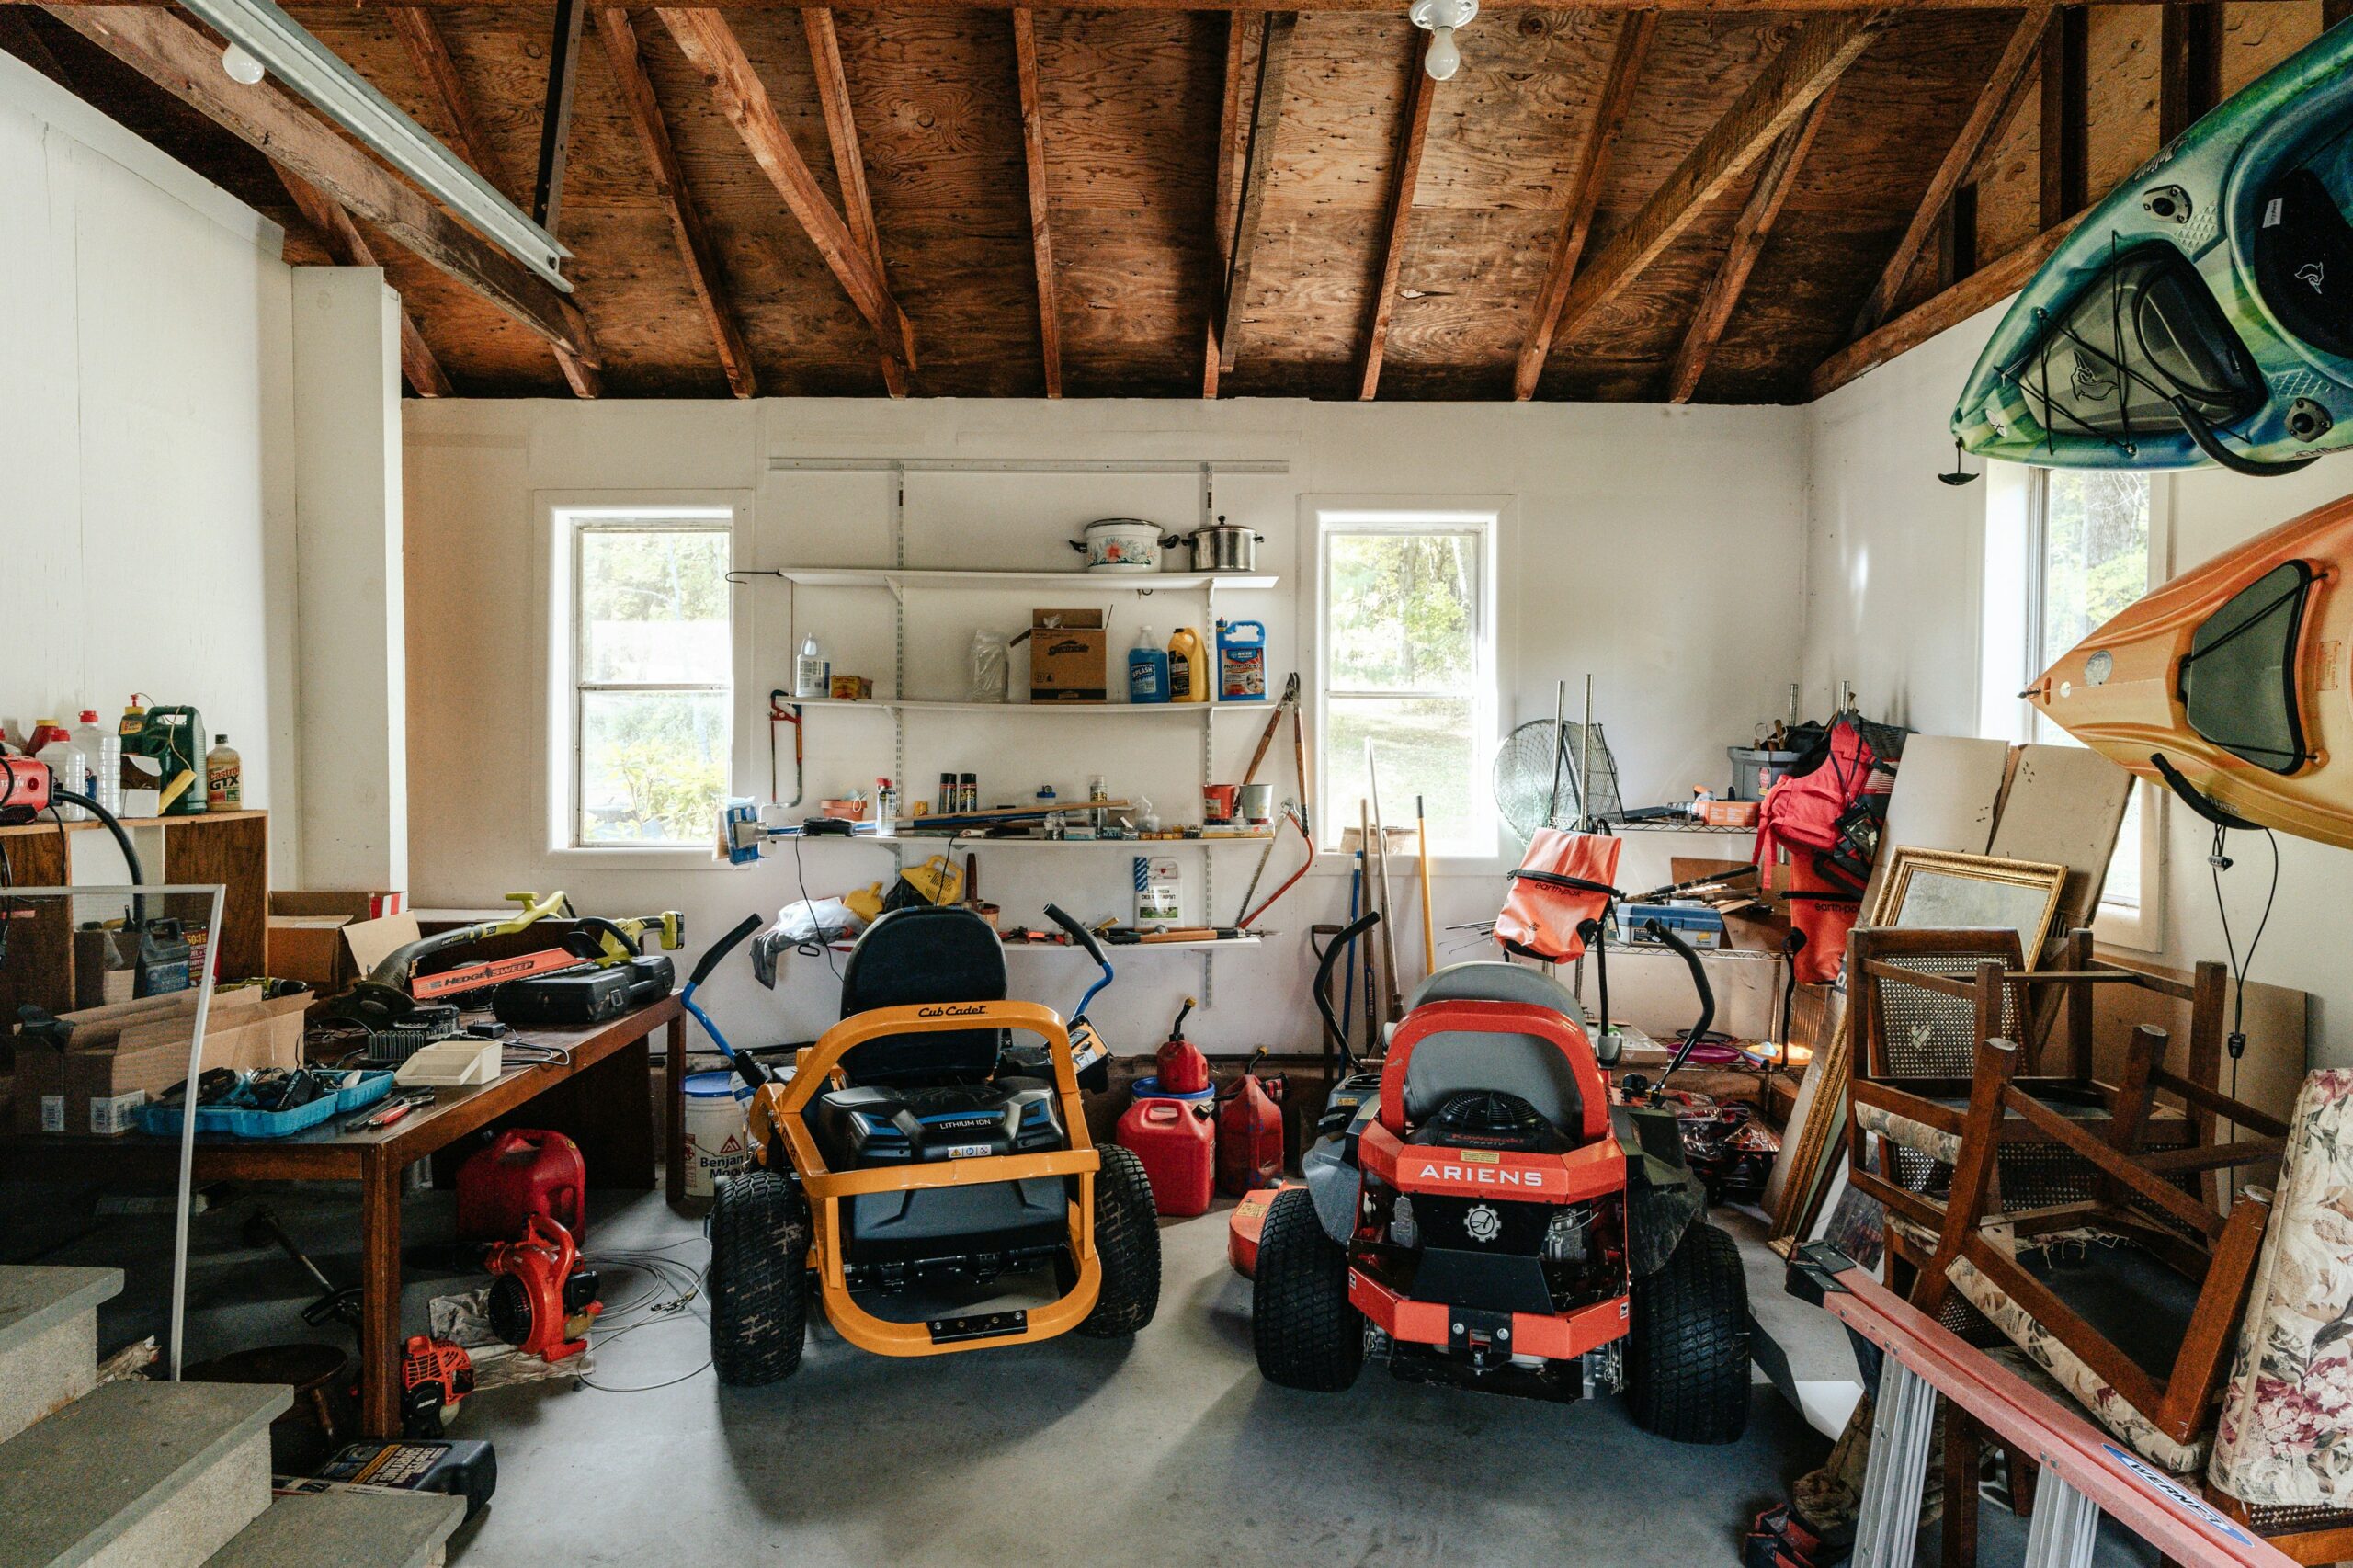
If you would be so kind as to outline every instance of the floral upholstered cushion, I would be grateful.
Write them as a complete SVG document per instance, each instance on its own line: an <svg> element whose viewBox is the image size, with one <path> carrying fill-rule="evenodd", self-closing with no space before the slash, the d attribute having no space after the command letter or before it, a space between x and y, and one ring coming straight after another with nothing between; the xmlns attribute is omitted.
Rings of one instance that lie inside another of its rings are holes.
<svg viewBox="0 0 2353 1568"><path fill-rule="evenodd" d="M2353 1507L2353 1069L2315 1071L2305 1079L2292 1113L2271 1213L2222 1407L2209 1481L2231 1496L2251 1505Z"/></svg>
<svg viewBox="0 0 2353 1568"><path fill-rule="evenodd" d="M1964 1256L1949 1265L1947 1275L1966 1300L1997 1326L2043 1372L2109 1430L2154 1465L2174 1474L2190 1474L2205 1461L2211 1438L2202 1435L2191 1444L2178 1443L2160 1430L2118 1392Z"/></svg>

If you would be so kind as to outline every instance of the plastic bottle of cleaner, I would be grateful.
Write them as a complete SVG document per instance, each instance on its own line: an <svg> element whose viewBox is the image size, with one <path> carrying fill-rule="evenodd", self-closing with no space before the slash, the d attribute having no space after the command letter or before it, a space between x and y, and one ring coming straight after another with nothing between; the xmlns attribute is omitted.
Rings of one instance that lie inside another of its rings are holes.
<svg viewBox="0 0 2353 1568"><path fill-rule="evenodd" d="M1167 647L1169 700L1176 702L1196 702L1208 700L1211 679L1204 656L1204 645L1198 632L1192 629L1180 627L1172 636Z"/></svg>
<svg viewBox="0 0 2353 1568"><path fill-rule="evenodd" d="M68 731L53 718L43 718L28 738L28 748L38 760L49 767L58 787L79 793L87 793L87 759L72 743ZM87 820L88 814L84 809L62 803L56 807L59 816L65 820Z"/></svg>
<svg viewBox="0 0 2353 1568"><path fill-rule="evenodd" d="M1218 699L1224 701L1257 701L1267 699L1264 659L1266 632L1263 623L1256 620L1218 621L1217 639L1219 670Z"/></svg>
<svg viewBox="0 0 2353 1568"><path fill-rule="evenodd" d="M79 712L79 721L70 737L83 755L91 786L87 792L105 809L119 815L121 808L121 743L119 734L100 728L97 710L85 710Z"/></svg>
<svg viewBox="0 0 2353 1568"><path fill-rule="evenodd" d="M812 635L806 638L795 664L794 679L794 696L800 699L824 699L830 696L830 665L824 656L816 639Z"/></svg>
<svg viewBox="0 0 2353 1568"><path fill-rule="evenodd" d="M242 810L241 756L228 744L228 737L223 733L214 738L214 744L206 756L207 806L213 810Z"/></svg>
<svg viewBox="0 0 2353 1568"><path fill-rule="evenodd" d="M1141 629L1136 642L1128 657L1129 700L1132 703L1162 703L1169 700L1169 662L1167 654L1156 646L1153 631L1149 626Z"/></svg>

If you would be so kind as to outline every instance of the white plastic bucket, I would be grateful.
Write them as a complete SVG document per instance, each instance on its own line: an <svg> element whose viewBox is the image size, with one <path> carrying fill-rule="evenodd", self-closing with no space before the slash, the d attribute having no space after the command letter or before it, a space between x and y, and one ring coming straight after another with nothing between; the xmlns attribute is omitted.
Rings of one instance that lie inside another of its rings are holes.
<svg viewBox="0 0 2353 1568"><path fill-rule="evenodd" d="M684 1081L686 1191L689 1197L712 1197L718 1176L737 1175L750 1164L746 1108L753 1090L732 1069L689 1074Z"/></svg>

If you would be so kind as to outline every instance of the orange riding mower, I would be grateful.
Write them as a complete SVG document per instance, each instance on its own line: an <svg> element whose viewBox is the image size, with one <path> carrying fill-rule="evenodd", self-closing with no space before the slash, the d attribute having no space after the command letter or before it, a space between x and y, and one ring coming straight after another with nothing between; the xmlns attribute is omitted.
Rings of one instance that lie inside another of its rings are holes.
<svg viewBox="0 0 2353 1568"><path fill-rule="evenodd" d="M1044 1006L1010 1000L1001 938L987 922L964 907L916 906L884 913L861 936L842 971L842 1019L780 1074L731 1050L737 1071L755 1089L748 1114L755 1168L720 1185L709 1222L711 1354L721 1381L732 1384L770 1383L798 1369L812 1300L842 1339L880 1355L927 1356L1046 1339L1074 1330L1097 1338L1132 1335L1151 1322L1159 1298L1160 1252L1152 1190L1142 1163L1129 1149L1092 1145L1080 1098L1080 1076L1100 1077L1108 1058L1083 1010L1114 973L1092 934L1055 905L1045 910L1103 970L1070 1022ZM1041 1305L956 1310L1004 1275L1051 1270L1052 1297ZM694 978L698 985L732 941L707 953Z"/></svg>
<svg viewBox="0 0 2353 1568"><path fill-rule="evenodd" d="M1328 1392L1348 1388L1371 1353L1401 1378L1568 1402L1622 1388L1639 1426L1678 1441L1728 1443L1744 1431L1749 1403L1748 1321L1744 1268L1731 1236L1705 1222L1702 1185L1688 1167L1675 1112L1634 1081L1614 1095L1580 1003L1539 967L1506 961L1461 962L1430 974L1414 993L1378 1063L1357 1071L1331 1005L1331 976L1336 959L1380 918L1369 914L1330 942L1314 983L1314 1001L1341 1052L1344 1073L1302 1164L1303 1180L1272 1195L1255 1224L1235 1211L1233 1261L1253 1278L1253 1338L1261 1375L1283 1386ZM1617 856L1612 841L1546 845L1568 870L1538 864L1518 880L1505 917L1513 950L1596 946ZM1691 949L1663 928L1648 934L1688 957L1701 996L1700 1022L1686 1040L1704 1038L1713 1002Z"/></svg>

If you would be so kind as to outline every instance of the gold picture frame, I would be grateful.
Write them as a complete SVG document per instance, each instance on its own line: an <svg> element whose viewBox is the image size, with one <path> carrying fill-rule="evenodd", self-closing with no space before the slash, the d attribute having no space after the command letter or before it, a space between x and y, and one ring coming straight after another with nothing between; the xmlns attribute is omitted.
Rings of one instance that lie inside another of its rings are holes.
<svg viewBox="0 0 2353 1568"><path fill-rule="evenodd" d="M2036 968L2057 916L2068 873L2066 866L1949 851L1899 846L1871 886L1859 926L1919 928L2006 926L2018 929L2027 969ZM1831 1174L1824 1154L1836 1139L1843 1151L1850 1059L1851 1022L1843 1008L1829 1042L1817 1048L1808 1075L1822 1074L1813 1087L1805 1120L1795 1131L1790 1165L1768 1243L1776 1252L1787 1257L1815 1221Z"/></svg>

